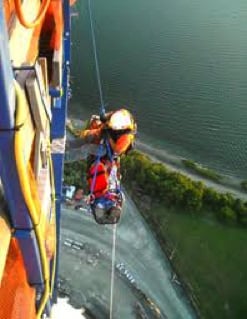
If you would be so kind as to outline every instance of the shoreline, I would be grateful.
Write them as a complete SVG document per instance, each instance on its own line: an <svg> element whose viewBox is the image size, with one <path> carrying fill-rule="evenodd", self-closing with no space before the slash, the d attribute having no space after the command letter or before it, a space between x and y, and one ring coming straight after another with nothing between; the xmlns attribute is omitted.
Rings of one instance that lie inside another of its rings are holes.
<svg viewBox="0 0 247 319"><path fill-rule="evenodd" d="M247 193L241 190L240 183L242 181L237 178L227 176L220 174L222 177L222 182L217 182L205 177L204 177L197 173L191 171L184 166L182 162L184 159L183 157L175 156L166 151L166 150L154 148L146 144L139 140L136 140L136 149L145 155L149 157L152 162L161 163L165 165L169 170L178 172L186 176L195 181L200 181L204 183L208 187L210 187L222 193L231 193L235 197L245 200L247 200Z"/></svg>
<svg viewBox="0 0 247 319"><path fill-rule="evenodd" d="M176 171L186 176L195 181L199 181L203 182L206 186L214 189L221 193L230 193L235 197L245 200L247 200L247 193L242 190L240 184L242 180L240 178L232 176L227 176L220 173L218 174L222 177L222 181L217 182L203 176L186 168L182 162L186 158L171 154L166 150L153 147L146 143L142 140L136 138L135 144L135 148L140 151L145 155L149 157L152 162L158 162L163 164L172 171ZM74 128L82 127L86 122L72 117L68 117L67 125L70 121ZM71 133L67 128L67 138ZM69 141L72 138L68 138Z"/></svg>

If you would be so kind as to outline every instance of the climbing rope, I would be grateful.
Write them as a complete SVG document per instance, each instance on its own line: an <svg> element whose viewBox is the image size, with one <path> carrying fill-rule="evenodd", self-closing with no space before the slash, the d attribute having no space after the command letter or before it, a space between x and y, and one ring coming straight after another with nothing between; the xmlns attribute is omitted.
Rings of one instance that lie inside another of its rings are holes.
<svg viewBox="0 0 247 319"><path fill-rule="evenodd" d="M41 265L42 273L44 280L44 290L37 311L36 319L40 319L47 303L50 293L50 273L43 235L39 222L40 208L35 201L33 197L33 190L31 190L31 186L30 181L28 178L27 169L27 165L24 160L23 153L23 146L24 142L21 130L15 131L14 143L14 147L16 163L17 170L22 193L24 197L29 213L30 218L32 222L38 246L41 261ZM23 106L24 100L24 96L19 84L15 81L16 99L16 114L15 125L17 126L22 125L27 117L27 115Z"/></svg>
<svg viewBox="0 0 247 319"><path fill-rule="evenodd" d="M97 48L96 44L95 31L92 12L92 7L91 0L88 0L88 7L90 24L91 34L92 39L93 51L95 63L96 75L98 88L99 92L100 102L100 115L104 116L105 114L105 108L104 103L102 86L100 73L98 59ZM103 144L104 144L106 139L104 138L103 138L100 144L98 149L98 153L96 159L96 163L95 172L93 178L93 179L90 190L90 196L94 195L93 194L94 189L96 180L97 170L102 154Z"/></svg>
<svg viewBox="0 0 247 319"><path fill-rule="evenodd" d="M110 298L110 319L114 318L113 317L113 304L114 286L115 268L116 244L116 234L117 224L114 224L113 227L113 232L112 249L112 258L111 275L111 281Z"/></svg>
<svg viewBox="0 0 247 319"><path fill-rule="evenodd" d="M102 86L99 66L98 59L97 49L95 36L95 32L92 14L92 9L91 0L88 0L88 6L90 22L90 26L92 39L93 50L95 63L96 75L99 94L100 100L100 115L103 116L105 115L105 106L104 102ZM115 272L115 264L116 242L116 232L117 224L114 224L113 227L112 251L112 255L111 276L110 301L110 319L112 319L113 307L114 282ZM106 137L105 136L99 146L97 159L96 160L96 166L90 191L91 195L92 194L95 186L97 170L97 165L99 165L100 160L102 152L103 145L106 145L108 155L111 161L113 160L112 154Z"/></svg>
<svg viewBox="0 0 247 319"><path fill-rule="evenodd" d="M95 31L92 14L92 9L91 0L88 0L88 6L90 22L90 26L92 39L93 49L95 64L96 71L96 75L98 87L100 98L100 115L105 115L105 106L103 97L103 93L101 79L99 67L97 49L95 35Z"/></svg>
<svg viewBox="0 0 247 319"><path fill-rule="evenodd" d="M22 5L21 0L14 0L16 11L17 16L20 22L24 27L28 28L32 28L40 24L45 15L48 8L50 4L51 0L43 0L40 6L39 12L38 13L36 17L32 22L28 22L25 18L22 9Z"/></svg>

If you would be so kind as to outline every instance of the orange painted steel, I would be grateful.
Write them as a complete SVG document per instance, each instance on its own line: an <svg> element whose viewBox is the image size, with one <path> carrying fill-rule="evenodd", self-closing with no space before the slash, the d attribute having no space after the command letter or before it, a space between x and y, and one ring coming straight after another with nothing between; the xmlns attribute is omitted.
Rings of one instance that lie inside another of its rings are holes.
<svg viewBox="0 0 247 319"><path fill-rule="evenodd" d="M46 15L43 23L42 32L49 34L50 34L50 41L49 45L52 50L59 50L61 46L62 42L63 30L63 14L62 1L60 0L51 0L49 7L48 7Z"/></svg>
<svg viewBox="0 0 247 319"><path fill-rule="evenodd" d="M14 13L15 6L14 5L14 0L4 0L4 7L5 17L7 24L8 24L12 14Z"/></svg>
<svg viewBox="0 0 247 319"><path fill-rule="evenodd" d="M32 28L40 24L45 16L47 10L50 4L51 0L43 0L40 6L39 12L38 13L34 20L30 22L26 21L22 9L22 5L21 0L14 0L15 4L16 13L20 22L24 27L28 28Z"/></svg>
<svg viewBox="0 0 247 319"><path fill-rule="evenodd" d="M30 287L27 281L27 277L23 260L17 239L12 238L11 241L3 276L0 287L0 319L36 319L35 298L35 289Z"/></svg>

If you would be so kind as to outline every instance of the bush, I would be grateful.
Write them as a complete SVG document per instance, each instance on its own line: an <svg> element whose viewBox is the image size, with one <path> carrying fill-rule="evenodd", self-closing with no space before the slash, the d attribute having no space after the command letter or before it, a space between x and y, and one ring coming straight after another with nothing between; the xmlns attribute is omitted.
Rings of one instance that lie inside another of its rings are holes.
<svg viewBox="0 0 247 319"><path fill-rule="evenodd" d="M209 208L217 217L221 221L232 223L238 222L242 225L247 225L247 206L240 199L236 199L229 193L222 194L211 188L206 187L204 183L200 182L195 182L186 176L176 172L168 171L164 164L158 163L152 163L150 159L136 150L123 159L122 166L124 169L124 176L123 181L130 185L135 181L135 187L142 191L143 195L147 195L168 206L178 206L183 208L183 211L201 211ZM188 161L189 165L193 166L194 162ZM135 188L131 190L135 192Z"/></svg>
<svg viewBox="0 0 247 319"><path fill-rule="evenodd" d="M237 222L242 225L247 225L247 204L240 199L236 199L229 193L222 194L215 191L214 189L206 187L202 182L195 182L186 176L179 173L169 171L166 166L160 163L154 163L145 155L137 151L132 151L129 155L122 157L121 164L122 181L127 184L134 193L137 192L143 196L148 196L153 199L168 206L173 206L182 207L184 211L201 211L209 208L217 217L221 221L229 223L233 223ZM86 178L86 161L78 161L80 162L66 163L64 167L64 183L74 185L78 188L86 188L87 183Z"/></svg>
<svg viewBox="0 0 247 319"><path fill-rule="evenodd" d="M237 216L234 210L228 206L224 206L220 208L217 214L217 216L219 219L219 220L229 224L235 224L237 220Z"/></svg>
<svg viewBox="0 0 247 319"><path fill-rule="evenodd" d="M245 203L239 199L236 199L234 205L235 210L237 214L238 222L242 225L247 226L247 203Z"/></svg>
<svg viewBox="0 0 247 319"><path fill-rule="evenodd" d="M182 161L182 162L184 165L186 167L202 176L210 179L214 181L219 182L222 178L222 176L218 174L218 173L213 170L206 167L204 167L196 163L191 160L185 160L187 159L183 160Z"/></svg>
<svg viewBox="0 0 247 319"><path fill-rule="evenodd" d="M247 193L247 180L245 180L241 182L241 186L242 190L246 191Z"/></svg>
<svg viewBox="0 0 247 319"><path fill-rule="evenodd" d="M65 163L64 168L64 184L77 186L75 187L78 188L82 188L85 190L87 186L86 171L86 167L87 165L85 161L77 161L75 162Z"/></svg>

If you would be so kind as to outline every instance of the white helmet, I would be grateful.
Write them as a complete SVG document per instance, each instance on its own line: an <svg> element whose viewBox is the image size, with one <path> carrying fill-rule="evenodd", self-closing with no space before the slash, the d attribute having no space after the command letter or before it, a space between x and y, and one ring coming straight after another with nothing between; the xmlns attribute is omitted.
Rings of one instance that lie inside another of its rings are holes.
<svg viewBox="0 0 247 319"><path fill-rule="evenodd" d="M128 129L133 130L135 127L135 125L133 117L129 111L125 109L120 109L112 114L109 120L108 125L112 130L124 130Z"/></svg>

